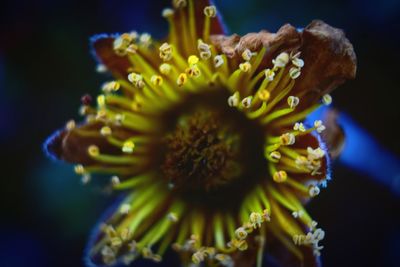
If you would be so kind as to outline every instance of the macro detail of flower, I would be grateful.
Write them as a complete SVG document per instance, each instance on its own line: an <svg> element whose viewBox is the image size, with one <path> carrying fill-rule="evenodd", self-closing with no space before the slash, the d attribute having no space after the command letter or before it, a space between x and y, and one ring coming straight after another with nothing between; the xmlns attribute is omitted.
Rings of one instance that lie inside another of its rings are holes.
<svg viewBox="0 0 400 267"><path fill-rule="evenodd" d="M313 21L301 31L288 24L281 27L277 33L262 32L227 36L215 6L204 0L173 0L172 7L165 9L162 14L169 23L169 36L162 40L153 40L149 34L132 32L115 35L100 35L93 38L93 49L99 61L98 71L111 73L113 78L102 85L100 94L94 99L88 95L83 96L80 112L84 119L82 123L68 122L65 128L55 133L46 143L47 150L57 158L75 164L75 172L82 176L82 182L88 183L98 175L109 177L112 190L125 192L126 196L106 217L96 229L88 252L89 261L95 265L129 264L140 257L159 262L170 247L177 252L184 266L261 266L264 253L274 256L281 266L318 266L324 232L305 210L304 205L309 199L317 196L330 178L330 150L338 152L335 135L323 132L338 128L318 120L309 125L303 120L313 111L322 105L329 105L332 101L329 92L348 79L355 78L356 62L353 48L342 32L320 21ZM322 133L330 138L325 145Z"/></svg>

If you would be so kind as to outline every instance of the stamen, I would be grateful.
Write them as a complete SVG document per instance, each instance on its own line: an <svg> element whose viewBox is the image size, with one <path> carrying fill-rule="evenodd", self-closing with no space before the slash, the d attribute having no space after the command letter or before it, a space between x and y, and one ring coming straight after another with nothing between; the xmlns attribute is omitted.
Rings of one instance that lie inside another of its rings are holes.
<svg viewBox="0 0 400 267"><path fill-rule="evenodd" d="M278 183L282 183L286 181L287 179L287 173L284 171L279 171L275 172L273 176L273 180Z"/></svg>
<svg viewBox="0 0 400 267"><path fill-rule="evenodd" d="M91 156L95 157L99 155L100 153L98 146L94 145L90 145L88 148L88 154Z"/></svg>
<svg viewBox="0 0 400 267"><path fill-rule="evenodd" d="M192 55L188 57L188 62L189 66L192 66L198 63L199 62L199 58L195 55Z"/></svg>
<svg viewBox="0 0 400 267"><path fill-rule="evenodd" d="M128 75L128 79L135 87L140 89L144 87L145 85L144 81L143 80L143 76L139 74L135 73L131 73Z"/></svg>
<svg viewBox="0 0 400 267"><path fill-rule="evenodd" d="M153 75L150 80L153 85L156 86L162 86L163 82L163 78L161 76L157 75Z"/></svg>
<svg viewBox="0 0 400 267"><path fill-rule="evenodd" d="M292 64L297 67L300 68L302 68L304 65L304 61L301 59L297 57L296 57L292 59Z"/></svg>
<svg viewBox="0 0 400 267"><path fill-rule="evenodd" d="M71 130L75 129L76 125L75 121L73 120L69 120L66 124L65 128L67 129L65 130L71 131Z"/></svg>
<svg viewBox="0 0 400 267"><path fill-rule="evenodd" d="M239 67L242 72L249 72L251 69L251 64L249 62L246 62L239 64Z"/></svg>
<svg viewBox="0 0 400 267"><path fill-rule="evenodd" d="M74 172L77 174L82 175L86 173L84 166L80 164L76 165L74 167Z"/></svg>
<svg viewBox="0 0 400 267"><path fill-rule="evenodd" d="M236 229L235 234L236 238L240 240L242 240L246 239L246 238L248 234L244 228L242 227L238 227L240 228Z"/></svg>
<svg viewBox="0 0 400 267"><path fill-rule="evenodd" d="M298 105L300 101L298 97L294 96L289 96L287 99L287 100L289 107L293 109L294 108Z"/></svg>
<svg viewBox="0 0 400 267"><path fill-rule="evenodd" d="M174 14L174 10L170 8L166 8L162 10L162 15L164 18L168 18L173 16Z"/></svg>
<svg viewBox="0 0 400 267"><path fill-rule="evenodd" d="M275 77L275 73L274 71L270 69L266 69L264 72L265 76L268 81L273 81L274 77Z"/></svg>
<svg viewBox="0 0 400 267"><path fill-rule="evenodd" d="M252 57L256 55L257 54L252 52L248 49L245 49L242 54L242 58L246 61L250 61Z"/></svg>
<svg viewBox="0 0 400 267"><path fill-rule="evenodd" d="M274 151L269 154L270 158L276 162L278 162L281 158L281 153L277 151Z"/></svg>
<svg viewBox="0 0 400 267"><path fill-rule="evenodd" d="M295 142L295 138L294 134L290 133L285 133L280 136L280 141L282 145L293 145Z"/></svg>
<svg viewBox="0 0 400 267"><path fill-rule="evenodd" d="M215 68L218 68L224 64L224 60L222 56L220 55L218 55L214 57L214 64Z"/></svg>
<svg viewBox="0 0 400 267"><path fill-rule="evenodd" d="M310 185L309 192L310 197L314 197L318 195L319 195L320 192L320 188L318 186L312 185L311 187Z"/></svg>
<svg viewBox="0 0 400 267"><path fill-rule="evenodd" d="M198 49L200 56L201 59L206 60L210 58L211 56L211 50L210 45L209 45L205 43L201 40L199 38L198 43Z"/></svg>
<svg viewBox="0 0 400 267"><path fill-rule="evenodd" d="M282 52L282 53L278 55L276 59L272 60L273 65L274 63L274 68L282 68L286 66L289 61L289 54L285 52Z"/></svg>
<svg viewBox="0 0 400 267"><path fill-rule="evenodd" d="M316 120L314 123L314 127L315 127L317 132L320 133L326 129L327 128L323 125L321 120Z"/></svg>
<svg viewBox="0 0 400 267"><path fill-rule="evenodd" d="M171 65L167 63L164 63L160 65L159 69L162 74L166 75L170 74L170 73L172 69Z"/></svg>
<svg viewBox="0 0 400 267"><path fill-rule="evenodd" d="M110 127L108 126L103 126L100 131L101 135L104 136L110 136L112 133L112 131Z"/></svg>
<svg viewBox="0 0 400 267"><path fill-rule="evenodd" d="M306 129L303 123L299 122L301 123L296 122L293 128L295 131L305 132L306 130Z"/></svg>
<svg viewBox="0 0 400 267"><path fill-rule="evenodd" d="M177 85L180 87L184 85L187 81L187 75L186 73L183 73L179 74L179 75L177 79Z"/></svg>
<svg viewBox="0 0 400 267"><path fill-rule="evenodd" d="M322 98L322 100L323 104L327 106L331 104L332 102L332 98L329 94L325 94Z"/></svg>
<svg viewBox="0 0 400 267"><path fill-rule="evenodd" d="M291 69L290 67L289 74L292 79L296 79L300 76L301 72L300 68L292 67Z"/></svg>
<svg viewBox="0 0 400 267"><path fill-rule="evenodd" d="M102 87L102 91L106 93L109 93L117 91L120 89L120 84L118 82L114 81L112 81L104 83Z"/></svg>
<svg viewBox="0 0 400 267"><path fill-rule="evenodd" d="M216 7L212 5L213 6L208 6L204 8L204 15L210 18L212 18L216 17L217 12Z"/></svg>
<svg viewBox="0 0 400 267"><path fill-rule="evenodd" d="M125 141L122 148L122 152L130 154L134 152L133 151L135 147L135 145L133 141L129 140L127 141Z"/></svg>
<svg viewBox="0 0 400 267"><path fill-rule="evenodd" d="M250 108L252 103L253 97L254 96L249 96L245 98L241 101L242 106L245 108Z"/></svg>
<svg viewBox="0 0 400 267"><path fill-rule="evenodd" d="M270 95L271 96L269 91L265 89L263 89L259 91L258 94L259 99L263 101L266 101L270 99Z"/></svg>
<svg viewBox="0 0 400 267"><path fill-rule="evenodd" d="M111 184L115 187L119 185L120 185L120 180L118 176L112 176L111 179Z"/></svg>
<svg viewBox="0 0 400 267"><path fill-rule="evenodd" d="M160 58L164 61L168 61L172 59L173 52L172 48L173 49L171 45L165 42L165 43L162 44L159 49L160 52L159 53Z"/></svg>
<svg viewBox="0 0 400 267"><path fill-rule="evenodd" d="M228 98L228 105L231 107L237 107L239 104L239 92L235 92L233 95Z"/></svg>
<svg viewBox="0 0 400 267"><path fill-rule="evenodd" d="M129 204L125 203L121 205L120 210L119 210L122 215L125 215L129 214L129 213L131 209L131 205Z"/></svg>
<svg viewBox="0 0 400 267"><path fill-rule="evenodd" d="M179 9L187 6L187 0L173 0L172 3L172 4L175 9Z"/></svg>

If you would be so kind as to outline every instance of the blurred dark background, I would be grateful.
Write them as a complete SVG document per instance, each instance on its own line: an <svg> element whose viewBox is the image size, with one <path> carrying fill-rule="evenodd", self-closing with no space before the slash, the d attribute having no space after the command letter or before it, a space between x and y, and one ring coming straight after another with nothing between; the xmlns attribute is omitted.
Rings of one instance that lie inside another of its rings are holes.
<svg viewBox="0 0 400 267"><path fill-rule="evenodd" d="M164 36L168 27L160 15L162 8L170 5L170 1L129 1L18 0L0 2L0 116L1 174L0 267L39 266L82 266L83 251L90 230L112 198L105 196L98 187L83 187L70 166L49 161L42 152L41 146L46 137L71 118L78 119L79 98L85 93L97 94L100 83L107 78L95 72L95 63L89 51L89 37L97 33L135 30L150 32L156 37ZM243 33L265 29L275 31L286 21L301 28L317 17L332 25L344 29L354 45L358 58L358 78L346 84L333 93L335 107L347 113L364 128L381 144L394 154L400 156L399 128L400 116L399 92L400 36L400 0L367 1L363 0L297 1L248 0L244 1L216 0L217 4L231 32ZM400 200L389 189L364 175L336 163L334 167L334 180L309 207L310 211L327 233L323 253L324 266L400 266ZM385 171L385 161L371 153L380 167Z"/></svg>

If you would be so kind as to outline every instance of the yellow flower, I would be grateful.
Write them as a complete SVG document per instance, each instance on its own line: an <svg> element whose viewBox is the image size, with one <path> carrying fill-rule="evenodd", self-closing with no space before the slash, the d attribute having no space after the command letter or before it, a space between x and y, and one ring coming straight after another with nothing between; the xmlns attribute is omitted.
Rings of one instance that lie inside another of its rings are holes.
<svg viewBox="0 0 400 267"><path fill-rule="evenodd" d="M149 34L132 32L114 36L101 35L94 39L93 47L101 64L98 69L109 71L115 79L104 84L95 107L90 106L90 99L85 95L81 112L85 119L80 125L70 122L47 143L49 151L59 158L76 164L75 171L87 181L96 173L111 175L110 186L117 191L126 191L128 195L109 217L105 218L95 235L89 254L90 262L111 265L120 261L128 263L140 257L158 262L171 245L179 254L185 266L194 263L245 266L243 259L260 264L265 246L272 254L278 242L288 250L287 257L293 266L304 264L314 266L322 248L319 244L325 234L302 206L306 200L316 196L329 178L329 160L327 151L318 134L326 129L320 120L308 127L302 122L307 115L322 104L329 104L332 100L328 93L339 84L355 75L355 56L351 45L340 30L335 29L320 21L314 21L301 32L286 24L276 33L262 32L248 34L242 37L237 35L225 36L215 6L209 5L208 1L174 0L172 9L164 9L163 16L169 21L170 33L164 41L153 40Z"/></svg>

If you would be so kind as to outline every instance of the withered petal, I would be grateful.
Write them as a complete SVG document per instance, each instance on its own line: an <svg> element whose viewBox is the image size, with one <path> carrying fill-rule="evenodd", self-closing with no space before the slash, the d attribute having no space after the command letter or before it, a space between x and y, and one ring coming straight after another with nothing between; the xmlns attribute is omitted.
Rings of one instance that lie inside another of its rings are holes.
<svg viewBox="0 0 400 267"><path fill-rule="evenodd" d="M305 63L305 65L302 70L302 74L297 82L292 94L306 94L302 97L301 106L307 106L318 101L321 96L328 93L347 80L355 78L356 72L356 56L352 45L346 37L342 30L332 27L320 20L315 20L308 25L302 32L302 43L299 49L301 52L301 56Z"/></svg>
<svg viewBox="0 0 400 267"><path fill-rule="evenodd" d="M48 140L45 144L45 148L48 153L49 154L57 159L72 163L79 163L85 165L90 165L95 162L89 157L87 150L90 145L95 145L99 147L101 151L111 151L116 149L110 146L103 137L99 136L87 136L78 134L78 130L83 130L88 131L99 132L101 124L97 123L92 123L90 124L85 124L81 126L77 126L77 128L72 130L59 130L52 136Z"/></svg>
<svg viewBox="0 0 400 267"><path fill-rule="evenodd" d="M277 33L271 33L267 31L261 31L257 33L249 33L241 37L236 34L230 36L216 35L211 36L211 40L216 49L231 58L241 58L241 55L246 48L252 51L258 51L263 47L265 47L267 52L261 65L260 68L263 68L268 65L271 65L271 60L280 52L295 49L300 46L301 39L301 35L294 27L289 24L286 24L281 27Z"/></svg>
<svg viewBox="0 0 400 267"><path fill-rule="evenodd" d="M100 63L104 65L115 77L127 77L129 68L131 64L129 60L126 56L120 56L115 53L113 48L114 36L105 34L102 34L94 36L90 39L94 55Z"/></svg>
<svg viewBox="0 0 400 267"><path fill-rule="evenodd" d="M323 115L323 122L326 127L325 131L321 133L322 138L326 144L330 155L332 159L337 158L341 153L344 147L345 135L344 131L340 125L338 124L337 119L339 115L338 111L334 109L327 109Z"/></svg>
<svg viewBox="0 0 400 267"><path fill-rule="evenodd" d="M236 59L240 62L242 52L246 49L253 51L259 51L262 47L266 47L266 53L259 67L259 71L267 67L272 67L272 61L280 52L300 51L305 64L301 71L302 75L296 80L296 84L291 94L302 96L300 104L298 108L300 110L316 102L323 95L334 89L348 79L354 79L356 72L356 57L352 45L346 37L343 31L332 27L322 21L316 20L308 25L303 31L299 31L291 25L287 24L281 27L277 33L271 33L267 31L262 31L258 33L251 33L247 34L242 37L236 34L230 36L216 35L211 36L211 40L217 51L225 54L232 59Z"/></svg>

